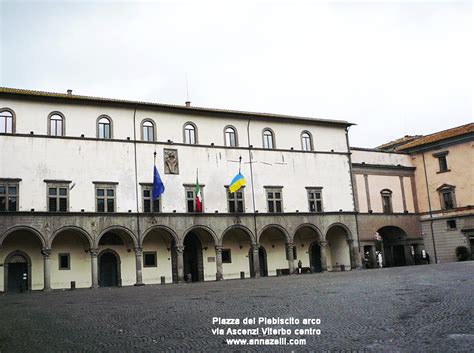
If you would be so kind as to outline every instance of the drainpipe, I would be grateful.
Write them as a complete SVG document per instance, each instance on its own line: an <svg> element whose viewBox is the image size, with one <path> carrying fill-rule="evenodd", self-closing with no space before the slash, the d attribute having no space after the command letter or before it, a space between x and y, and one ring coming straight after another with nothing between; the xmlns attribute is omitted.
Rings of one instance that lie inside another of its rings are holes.
<svg viewBox="0 0 474 353"><path fill-rule="evenodd" d="M428 179L426 167L425 158L424 152L422 152L422 156L424 169L425 180L427 196L428 200L429 209L430 223L430 227L433 245L434 254L435 258L435 263L438 263L437 254L434 235L433 226L432 208L431 203L430 192L428 184Z"/></svg>

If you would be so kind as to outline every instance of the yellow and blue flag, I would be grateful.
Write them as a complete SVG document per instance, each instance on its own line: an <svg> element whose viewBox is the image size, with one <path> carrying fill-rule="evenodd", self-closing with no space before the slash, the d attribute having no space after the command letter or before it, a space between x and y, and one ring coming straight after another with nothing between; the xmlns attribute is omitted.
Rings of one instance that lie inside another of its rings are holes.
<svg viewBox="0 0 474 353"><path fill-rule="evenodd" d="M244 186L246 185L246 180L244 176L239 172L232 180L229 186L229 190L232 194L233 193L239 190Z"/></svg>

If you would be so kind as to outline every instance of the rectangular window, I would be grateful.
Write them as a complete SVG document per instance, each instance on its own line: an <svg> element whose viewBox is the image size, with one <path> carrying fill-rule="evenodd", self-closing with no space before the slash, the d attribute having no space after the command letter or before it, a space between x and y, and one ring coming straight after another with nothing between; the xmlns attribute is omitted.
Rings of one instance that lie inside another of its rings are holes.
<svg viewBox="0 0 474 353"><path fill-rule="evenodd" d="M70 254L68 253L60 253L59 256L59 270L70 270Z"/></svg>
<svg viewBox="0 0 474 353"><path fill-rule="evenodd" d="M154 213L161 212L161 198L159 198L152 202L152 185L143 185L142 188L143 210L144 213Z"/></svg>
<svg viewBox="0 0 474 353"><path fill-rule="evenodd" d="M439 166L439 172L443 172L448 171L447 159L446 156L440 156L439 158L438 156Z"/></svg>
<svg viewBox="0 0 474 353"><path fill-rule="evenodd" d="M222 249L222 263L231 263L231 249Z"/></svg>
<svg viewBox="0 0 474 353"><path fill-rule="evenodd" d="M149 252L143 252L143 255L144 267L157 267L157 253L152 251L147 251Z"/></svg>
<svg viewBox="0 0 474 353"><path fill-rule="evenodd" d="M115 212L116 196L115 185L108 185L105 184L101 185L96 185L96 212L105 212L110 213Z"/></svg>
<svg viewBox="0 0 474 353"><path fill-rule="evenodd" d="M442 192L443 208L446 209L451 209L455 208L454 203L454 199L452 191L444 191L446 192Z"/></svg>
<svg viewBox="0 0 474 353"><path fill-rule="evenodd" d="M188 213L197 212L196 203L196 198L195 185L186 185L185 188L186 204L186 208ZM204 185L200 184L201 194L202 196L203 194ZM202 212L204 212L204 202L205 201L201 200L202 206Z"/></svg>
<svg viewBox="0 0 474 353"><path fill-rule="evenodd" d="M4 182L0 181L0 212L5 212L7 211L11 212L18 211L18 206L19 184L16 182Z"/></svg>
<svg viewBox="0 0 474 353"><path fill-rule="evenodd" d="M242 188L236 192L232 193L227 188L228 210L229 213L243 213L245 212L244 201L244 189Z"/></svg>
<svg viewBox="0 0 474 353"><path fill-rule="evenodd" d="M383 213L392 213L391 196L392 195L382 195L383 211Z"/></svg>
<svg viewBox="0 0 474 353"><path fill-rule="evenodd" d="M309 205L309 211L312 212L316 212L320 213L323 212L322 195L322 188L307 188L308 199Z"/></svg>
<svg viewBox="0 0 474 353"><path fill-rule="evenodd" d="M267 202L268 209L266 210L270 213L278 213L282 212L283 208L282 203L282 191L281 189L273 188L266 188Z"/></svg>
<svg viewBox="0 0 474 353"><path fill-rule="evenodd" d="M47 196L48 200L48 212L69 212L68 202L69 194L68 192L70 187L66 184L47 184L47 188L48 192Z"/></svg>
<svg viewBox="0 0 474 353"><path fill-rule="evenodd" d="M457 225L456 220L448 220L447 223L447 228L448 230L457 229Z"/></svg>

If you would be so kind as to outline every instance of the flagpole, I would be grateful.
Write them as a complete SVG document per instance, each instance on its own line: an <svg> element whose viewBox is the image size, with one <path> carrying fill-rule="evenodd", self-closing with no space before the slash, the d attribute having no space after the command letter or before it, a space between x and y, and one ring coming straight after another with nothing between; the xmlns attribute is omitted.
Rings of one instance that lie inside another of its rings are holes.
<svg viewBox="0 0 474 353"><path fill-rule="evenodd" d="M241 172L241 166L242 158L243 157L239 156L239 175Z"/></svg>
<svg viewBox="0 0 474 353"><path fill-rule="evenodd" d="M154 155L154 164L156 167L156 157L157 153L155 150Z"/></svg>

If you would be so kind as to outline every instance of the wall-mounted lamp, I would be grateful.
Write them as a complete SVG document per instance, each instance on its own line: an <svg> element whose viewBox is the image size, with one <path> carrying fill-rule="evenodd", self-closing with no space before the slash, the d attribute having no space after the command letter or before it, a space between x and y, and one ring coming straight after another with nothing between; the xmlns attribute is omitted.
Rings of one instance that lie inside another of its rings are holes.
<svg viewBox="0 0 474 353"><path fill-rule="evenodd" d="M83 138L84 138L84 134L81 134L80 137Z"/></svg>
<svg viewBox="0 0 474 353"><path fill-rule="evenodd" d="M207 246L202 249L206 251L208 250L208 247Z"/></svg>
<svg viewBox="0 0 474 353"><path fill-rule="evenodd" d="M29 132L31 133L29 134L34 135L34 132L32 131Z"/></svg>

